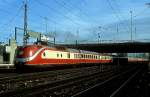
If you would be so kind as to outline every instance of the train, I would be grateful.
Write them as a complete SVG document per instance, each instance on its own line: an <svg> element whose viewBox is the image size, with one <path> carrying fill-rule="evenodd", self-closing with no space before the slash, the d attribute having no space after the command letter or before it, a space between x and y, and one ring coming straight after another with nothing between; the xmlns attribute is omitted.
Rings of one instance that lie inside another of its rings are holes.
<svg viewBox="0 0 150 97"><path fill-rule="evenodd" d="M127 59L128 57L128 62L131 62L129 63L133 62L132 63L135 62L149 62L149 54L147 53L128 53L127 57L128 55Z"/></svg>
<svg viewBox="0 0 150 97"><path fill-rule="evenodd" d="M16 55L15 64L16 69L22 70L23 69L28 67L35 68L45 68L49 67L64 66L69 66L84 65L82 64L87 65L92 63L97 64L101 63L102 64L112 63L115 62L114 59L119 58L109 53L99 53L91 51L82 50L74 49L58 46L53 46L53 47L42 45L32 44L34 45L19 46L16 51ZM128 55L125 57L118 57L121 59L127 59L128 62L147 62L148 60L148 58L141 57L135 56L129 56L129 58Z"/></svg>
<svg viewBox="0 0 150 97"><path fill-rule="evenodd" d="M56 47L52 47L41 45L34 45L36 44L32 45L21 46L17 48L16 53L15 66L18 70L19 69L26 67L45 67L49 67L71 65L76 65L85 64L96 63L94 64L101 63L112 63L113 61L113 56L112 58L111 54L101 54L96 52L81 50L74 49L63 47L58 46Z"/></svg>

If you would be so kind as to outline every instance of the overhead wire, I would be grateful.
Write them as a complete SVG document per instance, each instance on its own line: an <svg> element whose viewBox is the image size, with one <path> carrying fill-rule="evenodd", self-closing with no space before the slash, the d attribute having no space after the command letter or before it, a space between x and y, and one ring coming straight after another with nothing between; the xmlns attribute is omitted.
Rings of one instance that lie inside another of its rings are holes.
<svg viewBox="0 0 150 97"><path fill-rule="evenodd" d="M78 7L81 11L82 13L86 15L90 20L91 18L94 22L98 22L99 21L95 20L96 19L91 17L87 14L89 13L87 13ZM86 5L88 4L84 1L86 0L81 0L81 2L85 5L83 6L88 7Z"/></svg>
<svg viewBox="0 0 150 97"><path fill-rule="evenodd" d="M82 14L87 17L88 19L92 20L92 21L97 22L95 19L90 17L87 13L77 6L75 6L72 3L69 3L69 1L66 2L64 0L59 0L59 2L61 2L62 7L64 7L64 8L68 9L68 12L70 10L68 6L70 6L71 8L76 8L79 9L80 12L81 12L81 14ZM58 2L58 0L53 0ZM84 0L82 0L83 2ZM67 6L68 3L68 6ZM68 7L68 8L67 7Z"/></svg>
<svg viewBox="0 0 150 97"><path fill-rule="evenodd" d="M2 25L1 24L1 28L3 28L3 30L6 26L11 25L11 24L16 18L16 16L17 18L20 12L23 8L23 5L21 5L16 12L16 14L6 23ZM4 28L4 26L5 26L5 27Z"/></svg>
<svg viewBox="0 0 150 97"><path fill-rule="evenodd" d="M115 0L113 0L116 5L115 8L116 6L116 11L118 11L117 15L118 14L119 17L120 15L120 24L123 24L125 26L129 29L130 29L130 26L125 23L124 21L128 20L127 21L129 20L125 18L124 15L121 14L121 12L118 2ZM111 2L110 1L110 3L111 3ZM127 30L127 32L128 32L128 31Z"/></svg>
<svg viewBox="0 0 150 97"><path fill-rule="evenodd" d="M55 13L62 14L58 16L66 19L77 25L81 25L79 23L74 21L74 20L69 17L65 15L64 16L64 12L63 14L62 12L55 9L47 4L44 3L39 1L39 0L34 1L41 5L48 8L49 9L53 12Z"/></svg>
<svg viewBox="0 0 150 97"><path fill-rule="evenodd" d="M18 18L19 14L23 7L23 5L21 5L16 12L16 14L6 23L2 25L1 26L1 32L6 31L4 30L8 30L8 29L12 23L13 23L17 16ZM11 33L9 35L11 38L13 31L11 32L10 30Z"/></svg>
<svg viewBox="0 0 150 97"><path fill-rule="evenodd" d="M41 29L41 26L38 25L38 24L41 24L41 23L39 23L39 21L37 21L37 19L35 17L37 17L40 18L44 20L44 16L43 16L32 9L31 8L34 7L33 4L36 2L30 1L28 4L31 7L28 11L28 13L29 15L28 15L28 22L32 22L32 23L35 23L36 25L34 25L30 23L28 25L30 29L31 26L32 28ZM55 24L60 24L53 20L48 18L47 21L55 23ZM30 17L34 17L34 18L30 18ZM30 5L29 3L31 3ZM31 16L30 15L31 15ZM38 26L37 26L38 25Z"/></svg>
<svg viewBox="0 0 150 97"><path fill-rule="evenodd" d="M10 12L4 9L0 8L0 12L3 12L10 15Z"/></svg>
<svg viewBox="0 0 150 97"><path fill-rule="evenodd" d="M32 12L29 12L33 15L35 16L33 17L41 18L43 21L45 18L45 17L48 19L46 19L46 20L48 24L50 23L54 25L55 26L53 26L56 31L56 25L65 26L63 24L59 22L54 20L55 19L48 18L47 17L45 16L43 16L40 14L36 12L31 9L29 10ZM39 26L36 26L32 24L33 25L29 25L30 27L35 28L41 29L43 27ZM29 21L32 21L34 24L36 21L36 24L40 24L38 23L40 22L34 19L31 19L30 17ZM48 28L50 27L48 27L47 30L50 30ZM43 25L44 25L44 24L43 23Z"/></svg>
<svg viewBox="0 0 150 97"><path fill-rule="evenodd" d="M147 11L148 8L145 8L143 9L139 12L134 15L133 17L137 17L141 15L143 14L141 13L145 13L143 12Z"/></svg>
<svg viewBox="0 0 150 97"><path fill-rule="evenodd" d="M33 15L42 19L46 18L44 17L46 16L43 16L40 14L36 12L31 9L30 8L31 14L35 14ZM61 23L54 20L50 18L49 18L46 20L55 24L62 25L64 24L61 24Z"/></svg>
<svg viewBox="0 0 150 97"><path fill-rule="evenodd" d="M124 28L126 26L129 30L130 28L130 27L124 23L122 19L121 20L120 16L114 8L109 0L106 0L112 10L114 14L118 20L118 22L123 24L124 26ZM125 29L126 29L127 28L125 28Z"/></svg>
<svg viewBox="0 0 150 97"><path fill-rule="evenodd" d="M9 0L10 1L12 1L11 3L9 2L8 3L8 0L6 1L7 0L3 0L4 3L7 3L7 5L12 6L14 8L15 7L16 8L20 7L15 3L12 3L14 2L16 1Z"/></svg>
<svg viewBox="0 0 150 97"><path fill-rule="evenodd" d="M89 20L87 22L85 20L86 24L88 24L89 25L89 27L94 28L94 24L97 23L98 21L97 21L89 15L87 14L86 11L83 11L82 7L83 8L83 6L81 7L82 2L79 3L78 1L77 4L80 4L80 7L75 4L74 4L72 2L68 1L67 2L65 0L55 0L55 1L59 1L61 4L62 7L65 7L66 9L68 9L69 12L69 9L74 9L74 10L78 10L81 13L76 15L76 16L81 18L81 15L83 15L84 16L84 20L85 18ZM83 28L78 28L78 30ZM83 0L80 1L83 1ZM71 12L71 11L70 12ZM77 15L78 15L78 16Z"/></svg>

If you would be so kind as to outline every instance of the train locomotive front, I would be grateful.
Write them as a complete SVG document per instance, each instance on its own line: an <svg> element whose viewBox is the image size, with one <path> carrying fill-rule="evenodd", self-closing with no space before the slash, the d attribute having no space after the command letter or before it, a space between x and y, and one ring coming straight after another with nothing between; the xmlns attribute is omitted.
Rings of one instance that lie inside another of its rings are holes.
<svg viewBox="0 0 150 97"><path fill-rule="evenodd" d="M37 64L38 63L39 65L39 59L38 61L39 57L38 59L38 54L40 54L43 49L42 50L42 46L34 45L29 45L27 46L21 46L17 48L16 52L16 56L15 65L16 69L23 69L28 66L33 66Z"/></svg>

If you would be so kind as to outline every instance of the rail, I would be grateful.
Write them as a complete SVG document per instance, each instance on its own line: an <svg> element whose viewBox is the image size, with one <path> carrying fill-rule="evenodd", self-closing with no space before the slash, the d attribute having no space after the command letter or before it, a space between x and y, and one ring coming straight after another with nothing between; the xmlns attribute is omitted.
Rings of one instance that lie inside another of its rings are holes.
<svg viewBox="0 0 150 97"><path fill-rule="evenodd" d="M33 96L37 97L35 96L42 94L44 92L51 91L52 94L56 92L52 92L54 91L60 89L58 90L65 88L63 87L68 87L74 84L76 84L76 85L80 83L78 82L83 82L89 80L93 80L93 79L98 77L100 73L101 72L98 72L96 73L84 76L77 77L73 78L68 78L63 80L55 81L56 82L47 81L46 83L37 85L32 87L22 88L6 92L0 94L2 96L11 97L12 95L15 96L24 96L25 93L27 97Z"/></svg>
<svg viewBox="0 0 150 97"><path fill-rule="evenodd" d="M143 66L143 67L138 70L130 77L117 89L109 96L112 97L116 97L129 96L134 95L134 97L139 96L137 95L143 95L143 97L149 97L144 95L147 95L147 91L146 88L142 88L145 87L147 87L148 86L145 81L146 79L147 74L146 71L147 70L146 67ZM138 86L138 88L134 88L136 87ZM144 91L143 94L142 93L142 91ZM140 90L138 89L139 87L140 89Z"/></svg>
<svg viewBox="0 0 150 97"><path fill-rule="evenodd" d="M114 79L117 83L116 79L121 78L123 76L125 79L125 75L129 75L129 73L130 73L137 69L138 68L140 67L138 66L139 67L135 67L129 70L116 75L112 77L107 80L106 80L103 82L99 83L94 86L91 87L76 94L71 96L72 97L85 97L89 96L100 97L98 96L106 97L110 96L111 92L115 90L110 89L112 88L111 85L112 81L114 81ZM99 90L99 92L96 91ZM118 82L117 84L119 84Z"/></svg>
<svg viewBox="0 0 150 97"><path fill-rule="evenodd" d="M21 88L28 89L26 88L31 88L32 86L32 88L44 83L44 84L49 83L53 83L59 81L63 81L65 79L78 77L82 77L88 75L99 72L102 72L99 67L100 66L94 66L90 67L79 68L71 69L60 70L44 72L39 73L23 74L15 76L8 77L2 78L0 78L0 95L7 94L8 92L8 94L14 90L14 91L19 90L21 90ZM106 67L104 71L103 69L103 72L107 71ZM109 68L108 70L110 70Z"/></svg>

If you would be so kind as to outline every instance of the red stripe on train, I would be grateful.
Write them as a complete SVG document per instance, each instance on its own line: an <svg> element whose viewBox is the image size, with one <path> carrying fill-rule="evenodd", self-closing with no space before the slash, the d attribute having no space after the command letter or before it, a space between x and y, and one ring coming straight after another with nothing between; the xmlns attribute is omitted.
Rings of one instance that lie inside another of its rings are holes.
<svg viewBox="0 0 150 97"><path fill-rule="evenodd" d="M82 59L42 59L38 60L37 59L24 63L27 64L37 65L40 64L46 65L53 64L69 64L67 65L72 64L85 63L110 63L113 61L111 60L96 60Z"/></svg>

